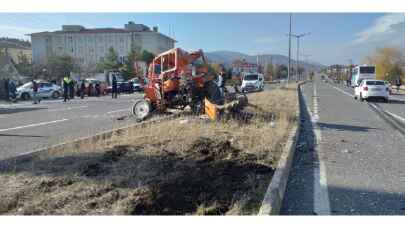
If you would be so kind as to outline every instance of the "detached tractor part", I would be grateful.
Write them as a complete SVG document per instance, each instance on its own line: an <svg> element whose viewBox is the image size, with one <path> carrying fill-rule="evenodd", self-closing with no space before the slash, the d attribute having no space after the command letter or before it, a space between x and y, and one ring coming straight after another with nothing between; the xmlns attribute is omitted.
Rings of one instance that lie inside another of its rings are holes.
<svg viewBox="0 0 405 228"><path fill-rule="evenodd" d="M235 114L237 115L248 103L248 98L244 95L238 95L232 100L227 102L222 105L215 104L211 102L206 98L205 97L204 102L205 114L212 120L218 120L225 117L231 116Z"/></svg>
<svg viewBox="0 0 405 228"><path fill-rule="evenodd" d="M136 100L132 108L132 113L138 121L140 121L144 120L151 114L152 110L152 108L150 102L145 99L140 99Z"/></svg>

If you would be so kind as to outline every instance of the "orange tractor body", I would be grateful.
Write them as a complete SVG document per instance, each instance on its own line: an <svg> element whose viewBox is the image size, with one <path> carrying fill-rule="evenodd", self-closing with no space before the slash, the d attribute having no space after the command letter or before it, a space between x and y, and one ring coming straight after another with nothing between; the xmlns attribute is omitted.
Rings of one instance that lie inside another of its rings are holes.
<svg viewBox="0 0 405 228"><path fill-rule="evenodd" d="M194 113L206 113L212 119L217 119L219 111L216 105L224 105L224 100L219 89L213 80L214 75L208 75L208 66L203 52L200 50L193 52L188 52L178 48L174 48L158 55L153 60L148 69L147 83L144 87L144 98L136 101L133 107L133 113L138 119L142 120L149 116L153 111L165 112L167 108L176 109L183 109L188 105Z"/></svg>

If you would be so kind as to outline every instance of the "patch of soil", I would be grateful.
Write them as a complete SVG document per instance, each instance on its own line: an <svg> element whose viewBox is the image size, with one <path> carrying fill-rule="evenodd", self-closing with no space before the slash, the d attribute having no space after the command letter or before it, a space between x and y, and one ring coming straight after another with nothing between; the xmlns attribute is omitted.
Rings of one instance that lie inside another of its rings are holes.
<svg viewBox="0 0 405 228"><path fill-rule="evenodd" d="M4 199L0 204L0 213L25 214L87 214L164 215L204 214L214 215L225 214L232 209L234 204L244 197L254 195L259 184L266 186L274 171L270 165L260 164L257 155L244 152L234 147L230 141L200 137L182 151L170 151L162 145L155 146L152 152L148 147L143 148L130 145L114 147L106 151L89 156L66 157L73 162L63 163L60 157L55 162L55 158L36 165L41 169L31 174L40 176L44 173L48 174L56 162L61 168L56 176L46 176L33 180L27 175L27 184L20 184L23 188L17 193L9 192L0 198ZM259 202L262 196L258 196Z"/></svg>
<svg viewBox="0 0 405 228"><path fill-rule="evenodd" d="M256 156L243 154L241 151L233 147L229 141L218 141L207 138L198 138L186 152L184 157L173 161L177 175L175 176L167 176L161 180L150 184L148 188L132 192L131 195L122 202L126 205L126 212L130 214L191 214L196 213L197 209L200 205L214 205L204 212L207 214L225 214L232 206L235 200L235 196L249 192L254 186L246 184L246 180L249 176L266 175L272 175L273 169L269 166L257 163Z"/></svg>

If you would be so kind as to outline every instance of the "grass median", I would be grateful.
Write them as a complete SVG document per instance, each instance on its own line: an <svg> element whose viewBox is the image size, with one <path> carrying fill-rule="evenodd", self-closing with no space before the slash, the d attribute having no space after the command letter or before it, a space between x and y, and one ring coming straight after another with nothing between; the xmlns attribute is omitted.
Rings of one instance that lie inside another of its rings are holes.
<svg viewBox="0 0 405 228"><path fill-rule="evenodd" d="M186 117L154 124L144 127L119 132L110 139L96 145L92 144L75 145L62 151L51 151L30 156L15 163L11 162L1 168L0 179L1 191L0 214L55 214L70 215L93 214L114 214L137 215L147 214L194 215L227 215L256 214L275 169L290 129L296 121L295 116L297 105L296 84L286 89L279 89L249 94L249 106L244 109L249 115L241 118L218 121L211 121L197 117Z"/></svg>

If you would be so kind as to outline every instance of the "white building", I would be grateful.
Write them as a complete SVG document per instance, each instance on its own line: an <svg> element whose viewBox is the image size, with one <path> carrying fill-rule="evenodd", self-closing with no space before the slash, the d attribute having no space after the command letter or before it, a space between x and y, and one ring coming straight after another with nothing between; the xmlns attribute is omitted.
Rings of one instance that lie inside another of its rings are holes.
<svg viewBox="0 0 405 228"><path fill-rule="evenodd" d="M46 64L49 58L54 55L62 55L66 54L75 58L84 65L97 64L106 54L109 48L113 47L118 54L121 61L123 61L132 47L135 46L153 53L156 55L169 49L174 48L175 40L163 34L159 33L157 27L153 27L153 30L142 24L137 24L130 22L123 28L98 28L88 29L79 25L63 25L61 31L32 33L31 35L32 49L32 57L33 63Z"/></svg>

